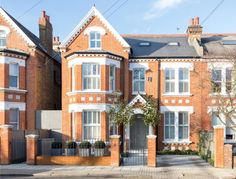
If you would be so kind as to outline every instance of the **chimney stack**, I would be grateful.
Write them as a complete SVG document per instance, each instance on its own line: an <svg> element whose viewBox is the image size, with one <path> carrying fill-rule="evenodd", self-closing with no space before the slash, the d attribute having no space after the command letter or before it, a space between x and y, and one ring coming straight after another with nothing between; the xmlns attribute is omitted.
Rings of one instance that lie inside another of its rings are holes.
<svg viewBox="0 0 236 179"><path fill-rule="evenodd" d="M61 44L59 36L55 37L53 37L53 50L58 51L59 53L60 48L59 48Z"/></svg>
<svg viewBox="0 0 236 179"><path fill-rule="evenodd" d="M199 41L201 41L202 29L202 27L199 22L199 17L195 17L195 18L190 19L190 23L188 27L187 32L188 35L190 40L193 38L195 38Z"/></svg>
<svg viewBox="0 0 236 179"><path fill-rule="evenodd" d="M53 38L52 40L53 35L53 31L52 24L50 22L50 18L46 13L46 11L42 11L41 17L39 19L39 37L43 45L46 49L49 54L52 54L53 46Z"/></svg>

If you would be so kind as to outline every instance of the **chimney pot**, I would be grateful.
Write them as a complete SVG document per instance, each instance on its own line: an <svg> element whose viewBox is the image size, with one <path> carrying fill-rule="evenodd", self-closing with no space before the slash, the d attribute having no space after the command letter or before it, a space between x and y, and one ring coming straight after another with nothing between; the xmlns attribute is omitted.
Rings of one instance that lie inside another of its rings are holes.
<svg viewBox="0 0 236 179"><path fill-rule="evenodd" d="M194 18L191 18L189 21L189 25L192 26L190 25L194 25Z"/></svg>
<svg viewBox="0 0 236 179"><path fill-rule="evenodd" d="M61 41L60 40L58 35L57 38L57 42Z"/></svg>
<svg viewBox="0 0 236 179"><path fill-rule="evenodd" d="M46 11L43 10L42 13L42 17L45 17L46 15Z"/></svg>

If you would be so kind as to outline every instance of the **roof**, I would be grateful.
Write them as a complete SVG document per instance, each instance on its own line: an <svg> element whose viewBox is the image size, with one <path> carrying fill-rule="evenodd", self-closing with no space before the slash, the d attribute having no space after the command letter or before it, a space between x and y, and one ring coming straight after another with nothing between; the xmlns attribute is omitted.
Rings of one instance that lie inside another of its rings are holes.
<svg viewBox="0 0 236 179"><path fill-rule="evenodd" d="M236 34L203 34L201 41L202 45L204 49L204 57L208 58L217 58L224 57L228 56L228 57L232 56L236 56ZM232 44L225 44L225 42L235 42Z"/></svg>
<svg viewBox="0 0 236 179"><path fill-rule="evenodd" d="M129 44L123 39L123 38L111 25L103 16L96 8L94 5L87 14L74 29L64 41L62 44L63 47L67 47L78 35L84 27L94 16L98 17L107 28L115 37L121 44L122 46L126 48L130 48Z"/></svg>
<svg viewBox="0 0 236 179"><path fill-rule="evenodd" d="M41 42L41 40L35 35L25 27L13 17L2 8L0 8L0 14L2 14L11 24L23 37L27 42L30 46L34 46L44 53L52 58L58 62L61 63L60 57L54 53L57 53L55 52L54 51L52 55L48 54L46 49Z"/></svg>
<svg viewBox="0 0 236 179"><path fill-rule="evenodd" d="M194 47L189 45L187 36L182 34L172 35L174 34L167 34L163 35L123 35L124 39L130 44L132 50L131 57L132 58L167 58L172 57L170 58L177 57L177 58L182 57L186 58L189 57L197 57L199 56L196 51ZM147 42L151 44L146 46L141 46L140 43L147 43ZM179 45L171 45L168 43L176 43Z"/></svg>

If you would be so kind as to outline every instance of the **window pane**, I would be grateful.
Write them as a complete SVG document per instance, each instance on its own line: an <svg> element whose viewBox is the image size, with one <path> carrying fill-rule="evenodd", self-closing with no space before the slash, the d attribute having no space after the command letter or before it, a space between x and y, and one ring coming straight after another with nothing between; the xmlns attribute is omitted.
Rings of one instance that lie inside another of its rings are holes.
<svg viewBox="0 0 236 179"><path fill-rule="evenodd" d="M9 124L12 125L13 125L13 129L15 130L19 129L19 109L10 109L9 116Z"/></svg>
<svg viewBox="0 0 236 179"><path fill-rule="evenodd" d="M139 73L138 69L136 69L134 70L134 74L133 78L135 79L139 79Z"/></svg>
<svg viewBox="0 0 236 179"><path fill-rule="evenodd" d="M4 47L5 45L6 47L6 32L2 30L0 30L0 46Z"/></svg>
<svg viewBox="0 0 236 179"><path fill-rule="evenodd" d="M175 114L176 113L172 112L170 114L170 124L172 124L172 126L175 122Z"/></svg>
<svg viewBox="0 0 236 179"><path fill-rule="evenodd" d="M172 126L170 128L170 139L174 139L175 137L175 128L176 127Z"/></svg>
<svg viewBox="0 0 236 179"><path fill-rule="evenodd" d="M212 80L215 81L221 81L222 77L221 76L221 70L213 70L212 73Z"/></svg>
<svg viewBox="0 0 236 179"><path fill-rule="evenodd" d="M189 72L187 68L180 68L179 71L179 80L188 80L188 74Z"/></svg>
<svg viewBox="0 0 236 179"><path fill-rule="evenodd" d="M96 48L95 43L95 41L90 41L90 48Z"/></svg>
<svg viewBox="0 0 236 179"><path fill-rule="evenodd" d="M90 40L95 40L95 32L91 32L90 35Z"/></svg>
<svg viewBox="0 0 236 179"><path fill-rule="evenodd" d="M9 87L13 87L17 88L18 87L17 83L18 85L18 80L17 76L10 76L9 83Z"/></svg>
<svg viewBox="0 0 236 179"><path fill-rule="evenodd" d="M169 139L169 127L167 125L165 128L165 138L168 139Z"/></svg>
<svg viewBox="0 0 236 179"><path fill-rule="evenodd" d="M144 81L140 81L139 84L139 90L140 92L144 92Z"/></svg>
<svg viewBox="0 0 236 179"><path fill-rule="evenodd" d="M179 139L183 139L183 127L181 126L179 126Z"/></svg>
<svg viewBox="0 0 236 179"><path fill-rule="evenodd" d="M144 80L145 78L145 70L144 69L140 69L140 79Z"/></svg>

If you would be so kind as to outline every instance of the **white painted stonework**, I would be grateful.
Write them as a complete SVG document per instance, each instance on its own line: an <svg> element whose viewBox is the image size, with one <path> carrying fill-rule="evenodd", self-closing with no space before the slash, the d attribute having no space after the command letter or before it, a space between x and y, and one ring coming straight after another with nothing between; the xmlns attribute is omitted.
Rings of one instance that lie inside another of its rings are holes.
<svg viewBox="0 0 236 179"><path fill-rule="evenodd" d="M25 67L25 60L24 60L17 58L9 57L1 56L0 59L0 64L9 64L14 63L12 64L17 63L19 64L19 66Z"/></svg>
<svg viewBox="0 0 236 179"><path fill-rule="evenodd" d="M146 71L147 69L148 71L149 67L148 63L130 63L129 66L129 70L132 70L136 68L144 68Z"/></svg>
<svg viewBox="0 0 236 179"><path fill-rule="evenodd" d="M12 108L17 108L21 111L25 111L26 109L26 103L22 102L13 102L1 101L0 104L0 110L8 110Z"/></svg>
<svg viewBox="0 0 236 179"><path fill-rule="evenodd" d="M161 69L163 70L167 68L188 68L191 72L194 68L194 64L191 62L180 62L176 63L170 62L161 62Z"/></svg>
<svg viewBox="0 0 236 179"><path fill-rule="evenodd" d="M111 105L103 103L95 104L81 104L75 103L77 104L69 104L69 110L70 114L73 110L73 112L83 112L83 110L96 110L101 112L106 111L109 109Z"/></svg>
<svg viewBox="0 0 236 179"><path fill-rule="evenodd" d="M185 111L191 113L193 113L194 112L193 107L194 106L161 106L160 109L161 112L176 111L176 112L181 111Z"/></svg>

